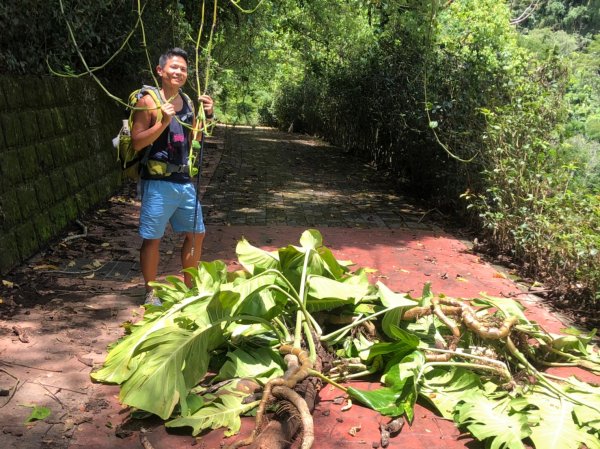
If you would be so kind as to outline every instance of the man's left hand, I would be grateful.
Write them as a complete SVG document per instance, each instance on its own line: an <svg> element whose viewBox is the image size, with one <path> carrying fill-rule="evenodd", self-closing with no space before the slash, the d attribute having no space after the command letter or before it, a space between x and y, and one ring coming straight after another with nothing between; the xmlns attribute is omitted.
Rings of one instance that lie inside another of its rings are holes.
<svg viewBox="0 0 600 449"><path fill-rule="evenodd" d="M211 97L207 95L201 95L198 99L198 100L201 104L204 110L205 116L210 117L212 117L214 112L213 107L213 101Z"/></svg>

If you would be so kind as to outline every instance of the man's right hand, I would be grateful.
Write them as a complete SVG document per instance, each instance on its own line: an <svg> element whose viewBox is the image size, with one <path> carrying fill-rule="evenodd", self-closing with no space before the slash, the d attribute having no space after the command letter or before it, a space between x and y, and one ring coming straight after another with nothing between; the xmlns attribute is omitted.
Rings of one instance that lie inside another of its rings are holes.
<svg viewBox="0 0 600 449"><path fill-rule="evenodd" d="M169 124L173 116L175 116L176 112L173 104L169 103L164 103L161 107L162 114L161 121L164 124Z"/></svg>

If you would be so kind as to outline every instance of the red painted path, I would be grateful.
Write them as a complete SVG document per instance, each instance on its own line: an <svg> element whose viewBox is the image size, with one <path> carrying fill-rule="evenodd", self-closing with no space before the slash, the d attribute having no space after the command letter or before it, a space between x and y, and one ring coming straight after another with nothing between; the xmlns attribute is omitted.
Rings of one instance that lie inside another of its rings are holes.
<svg viewBox="0 0 600 449"><path fill-rule="evenodd" d="M419 296L425 282L431 282L433 291L455 297L472 298L482 292L499 297L523 292L495 268L470 252L464 243L440 231L329 228L322 228L324 243L338 259L351 260L358 266L374 268L373 281L380 280L395 291L410 291ZM388 422L375 412L357 405L344 412L340 411L344 404L337 404L332 401L342 393L326 385L320 393L320 401L314 413L316 437L314 449L377 447L379 440L379 422ZM256 246L269 250L290 244L297 244L304 227L213 226L208 228L203 260L222 259L229 263L231 269L235 268L235 244L243 236ZM459 448L477 448L483 446L457 430L452 422L444 420L422 406L416 406L414 423L405 426L401 433L391 440L389 447L406 449ZM115 437L115 426L134 426L127 421L129 412L119 406L115 398L119 391L116 387L95 385L97 394L110 402L110 408L100 411L92 422L81 424L70 448L117 449L139 447L137 433L125 438ZM168 433L159 421L150 426L147 438L156 449L169 448L220 448L223 441L223 431L214 431L197 439L187 435ZM542 324L548 331L557 332L565 326L533 297L522 293L519 297L527 308L529 318ZM600 378L583 371L561 369L556 372L561 375L575 373L583 380L600 383ZM253 425L253 419L244 419L240 435L226 440L228 443L249 433ZM164 272L177 272L178 257L174 254ZM362 388L376 388L377 384L355 383ZM349 429L361 427L355 436L349 435Z"/></svg>

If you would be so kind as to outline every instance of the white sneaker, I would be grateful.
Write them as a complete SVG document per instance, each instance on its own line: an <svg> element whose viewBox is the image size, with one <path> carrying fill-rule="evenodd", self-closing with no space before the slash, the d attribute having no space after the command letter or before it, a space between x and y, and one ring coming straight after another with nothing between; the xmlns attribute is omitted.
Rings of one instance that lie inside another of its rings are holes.
<svg viewBox="0 0 600 449"><path fill-rule="evenodd" d="M144 303L144 305L161 306L162 306L162 303L160 299L154 294L154 290L150 290L150 291L146 293Z"/></svg>

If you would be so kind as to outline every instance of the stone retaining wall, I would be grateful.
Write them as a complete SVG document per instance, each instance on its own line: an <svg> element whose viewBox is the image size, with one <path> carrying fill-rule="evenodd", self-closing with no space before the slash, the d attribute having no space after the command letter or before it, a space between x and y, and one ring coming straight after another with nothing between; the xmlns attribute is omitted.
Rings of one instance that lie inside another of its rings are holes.
<svg viewBox="0 0 600 449"><path fill-rule="evenodd" d="M120 185L120 171L111 141L118 131L123 113L92 81L54 77L10 77L2 76L0 81L0 274L5 273L40 250L63 231L67 225L99 203L110 197Z"/></svg>

